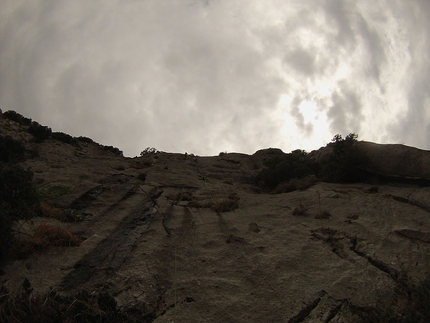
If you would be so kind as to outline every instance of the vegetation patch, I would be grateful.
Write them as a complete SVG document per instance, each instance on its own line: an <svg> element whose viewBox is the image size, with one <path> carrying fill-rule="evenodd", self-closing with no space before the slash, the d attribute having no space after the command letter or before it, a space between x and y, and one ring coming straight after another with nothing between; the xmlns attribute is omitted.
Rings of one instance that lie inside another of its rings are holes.
<svg viewBox="0 0 430 323"><path fill-rule="evenodd" d="M306 206L305 206L301 203L295 208L294 209L292 213L294 215L306 215L307 210Z"/></svg>
<svg viewBox="0 0 430 323"><path fill-rule="evenodd" d="M259 172L255 178L255 183L260 186L261 186L270 191L279 186L281 187L276 192L282 192L294 190L299 183L298 179L308 178L308 182L311 175L315 175L318 170L318 166L315 162L308 160L306 151L300 150L296 150L288 154L277 155L265 163L265 168L260 172ZM294 179L294 182L288 183ZM280 184L284 184L284 186L280 186Z"/></svg>
<svg viewBox="0 0 430 323"><path fill-rule="evenodd" d="M321 212L321 213L314 216L315 219L329 219L331 217L331 213L329 211L325 210Z"/></svg>
<svg viewBox="0 0 430 323"><path fill-rule="evenodd" d="M79 141L86 143L95 143L92 139L84 136L79 136L81 137L75 138Z"/></svg>
<svg viewBox="0 0 430 323"><path fill-rule="evenodd" d="M12 121L16 122L21 125L28 126L30 126L32 121L32 120L23 116L15 111L11 110L4 112L3 115L4 116L8 119Z"/></svg>
<svg viewBox="0 0 430 323"><path fill-rule="evenodd" d="M321 166L322 170L320 176L321 180L328 182L345 183L350 183L362 181L364 180L365 172L363 171L368 160L357 151L357 142L358 134L351 133L344 138L340 134L335 135L331 142L327 146L332 148L332 152L327 161L323 162Z"/></svg>
<svg viewBox="0 0 430 323"><path fill-rule="evenodd" d="M77 222L81 221L85 218L85 214L79 210L78 210L71 208L63 209L56 207L53 205L43 200L40 204L40 208L43 215L44 216L48 218L53 218L63 222Z"/></svg>
<svg viewBox="0 0 430 323"><path fill-rule="evenodd" d="M59 220L63 218L64 216L64 211L61 209L56 207L49 203L42 201L40 204L40 208L41 212L44 217L57 219Z"/></svg>
<svg viewBox="0 0 430 323"><path fill-rule="evenodd" d="M155 154L159 152L156 148L152 147L148 147L144 149L140 154L140 156L144 156L151 155Z"/></svg>
<svg viewBox="0 0 430 323"><path fill-rule="evenodd" d="M51 128L42 125L35 121L32 121L28 129L28 132L34 136L36 140L36 141L41 142L49 138L52 132Z"/></svg>
<svg viewBox="0 0 430 323"><path fill-rule="evenodd" d="M188 201L187 207L198 208L209 208L213 210L218 213L229 212L239 208L239 204L238 202L240 198L239 197L236 192L230 192L227 198L221 198L216 200L212 200L204 202L199 201L194 198L191 193L186 192L182 195L177 196L182 200Z"/></svg>
<svg viewBox="0 0 430 323"><path fill-rule="evenodd" d="M103 150L106 151L110 152L116 155L122 156L123 154L123 150L122 152L119 148L112 146L108 146L100 144L91 139L91 138L83 136L78 136L80 137L74 138L72 139L75 140L78 142L87 143L96 145Z"/></svg>
<svg viewBox="0 0 430 323"><path fill-rule="evenodd" d="M23 256L27 255L39 250L47 249L53 247L68 247L79 246L83 240L79 237L70 232L65 229L60 227L47 224L41 224L35 228L33 233L27 237L26 241L18 245L17 246L15 251L18 255Z"/></svg>
<svg viewBox="0 0 430 323"><path fill-rule="evenodd" d="M5 162L11 162L11 163L23 161L25 160L25 149L23 145L18 141L9 136L0 136L0 161Z"/></svg>
<svg viewBox="0 0 430 323"><path fill-rule="evenodd" d="M52 199L68 194L72 191L72 188L68 186L58 185L49 185L43 187L38 190L39 195L42 200L48 200Z"/></svg>
<svg viewBox="0 0 430 323"><path fill-rule="evenodd" d="M294 178L287 182L278 184L276 188L271 192L275 194L286 193L291 192L297 190L305 190L310 187L314 185L318 182L318 179L314 176L316 175L309 175L303 178Z"/></svg>
<svg viewBox="0 0 430 323"><path fill-rule="evenodd" d="M52 132L51 134L51 138L58 141L74 146L78 146L79 144L77 139L68 134L61 132Z"/></svg>
<svg viewBox="0 0 430 323"><path fill-rule="evenodd" d="M237 200L227 199L223 199L215 201L211 204L210 208L218 213L220 213L232 211L238 208L239 206Z"/></svg>
<svg viewBox="0 0 430 323"><path fill-rule="evenodd" d="M122 156L123 154L123 152L119 149L115 147L111 146L100 145L101 148L105 151L111 152L112 153L116 155Z"/></svg>
<svg viewBox="0 0 430 323"><path fill-rule="evenodd" d="M334 136L331 142L325 147L331 149L331 153L326 160L316 162L310 159L307 152L300 150L295 150L288 154L280 153L265 162L265 168L256 175L254 182L265 190L274 193L284 193L296 190L303 190L308 188L320 181L343 183L348 183L364 181L366 174L365 170L368 160L360 154L357 148L357 141L358 135L351 133L344 138L338 134Z"/></svg>
<svg viewBox="0 0 430 323"><path fill-rule="evenodd" d="M79 322L85 323L98 322L123 323L131 322L127 317L126 313L120 311L114 298L106 293L90 293L86 291L82 291L72 296L65 296L61 295L52 288L46 295L35 294L27 277L18 292L12 294L3 284L0 288L0 322L28 323L35 323L40 322L51 323L62 322L66 323Z"/></svg>
<svg viewBox="0 0 430 323"><path fill-rule="evenodd" d="M28 220L39 213L39 199L36 191L32 185L33 173L29 170L25 170L17 165L0 163L0 259L5 255L9 248L13 244L14 238L12 230L14 223L23 220Z"/></svg>
<svg viewBox="0 0 430 323"><path fill-rule="evenodd" d="M68 208L64 210L64 217L63 222L78 222L83 221L86 215L86 214L79 210L71 208Z"/></svg>

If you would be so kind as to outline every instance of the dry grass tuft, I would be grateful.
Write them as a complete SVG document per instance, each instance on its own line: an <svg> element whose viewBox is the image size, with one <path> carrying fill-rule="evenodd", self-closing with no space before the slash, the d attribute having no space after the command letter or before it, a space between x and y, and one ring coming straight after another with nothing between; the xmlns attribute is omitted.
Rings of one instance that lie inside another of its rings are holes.
<svg viewBox="0 0 430 323"><path fill-rule="evenodd" d="M78 210L72 209L66 209L64 210L57 207L49 203L42 201L40 204L40 208L43 215L48 218L53 218L63 222L77 222L81 221L85 218L85 214Z"/></svg>
<svg viewBox="0 0 430 323"><path fill-rule="evenodd" d="M187 206L191 208L209 208L219 213L227 212L232 211L239 208L239 202L240 198L236 192L230 192L227 198L223 198L213 201L213 200L205 202L201 202L197 200L191 196Z"/></svg>
<svg viewBox="0 0 430 323"><path fill-rule="evenodd" d="M294 209L292 214L295 215L306 215L307 209L301 202L295 209Z"/></svg>
<svg viewBox="0 0 430 323"><path fill-rule="evenodd" d="M65 247L79 246L83 240L79 237L61 227L49 225L50 224L41 224L35 228L33 234L29 236L25 242L18 246L16 252L22 256L29 254L38 250L47 249L51 247L56 247L67 246Z"/></svg>
<svg viewBox="0 0 430 323"><path fill-rule="evenodd" d="M318 219L329 219L331 217L331 213L325 210L321 213L314 216L316 217L313 218Z"/></svg>
<svg viewBox="0 0 430 323"><path fill-rule="evenodd" d="M43 215L48 218L52 218L60 220L64 218L64 214L65 215L63 210L54 206L53 205L43 201L40 204L40 209Z"/></svg>
<svg viewBox="0 0 430 323"><path fill-rule="evenodd" d="M43 187L38 190L39 195L42 200L48 200L56 198L65 195L69 194L72 190L72 188L68 186L56 185L48 185Z"/></svg>
<svg viewBox="0 0 430 323"><path fill-rule="evenodd" d="M224 199L213 202L210 207L210 208L218 213L226 212L235 210L236 209L239 207L237 200L227 199Z"/></svg>
<svg viewBox="0 0 430 323"><path fill-rule="evenodd" d="M379 188L377 186L373 186L364 191L367 193L372 193L370 194L374 193L378 193L379 192Z"/></svg>
<svg viewBox="0 0 430 323"><path fill-rule="evenodd" d="M305 190L310 187L314 185L318 182L317 178L313 175L310 175L303 178L294 178L289 181L284 183L281 183L271 192L275 194L286 193L291 192L297 190Z"/></svg>
<svg viewBox="0 0 430 323"><path fill-rule="evenodd" d="M109 295L105 293L103 294L90 293L85 291L80 292L74 296L66 297L58 294L52 287L48 294L42 295L34 293L30 283L26 277L21 287L17 292L11 293L4 285L0 286L0 322L22 323L33 322L44 322L48 323L61 322L67 323L78 322L84 322L88 323L93 322L132 322L127 317L127 313L119 311L116 301Z"/></svg>

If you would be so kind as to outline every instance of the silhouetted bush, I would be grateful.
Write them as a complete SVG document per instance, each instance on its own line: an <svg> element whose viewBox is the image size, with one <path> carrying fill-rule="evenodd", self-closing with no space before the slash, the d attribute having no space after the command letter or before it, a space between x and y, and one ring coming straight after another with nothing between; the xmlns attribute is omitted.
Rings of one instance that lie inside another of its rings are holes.
<svg viewBox="0 0 430 323"><path fill-rule="evenodd" d="M52 132L51 128L42 125L35 121L32 121L31 124L28 129L28 132L31 134L35 137L37 141L41 142L49 138Z"/></svg>
<svg viewBox="0 0 430 323"><path fill-rule="evenodd" d="M152 147L148 147L144 149L140 154L140 156L141 156L151 155L156 153L159 151L156 148Z"/></svg>
<svg viewBox="0 0 430 323"><path fill-rule="evenodd" d="M27 118L16 112L12 110L10 110L3 113L3 115L8 119L16 122L20 124L21 125L30 126L32 121L31 119Z"/></svg>
<svg viewBox="0 0 430 323"><path fill-rule="evenodd" d="M75 138L75 139L81 142L93 144L97 145L102 149L106 151L108 151L121 156L123 155L123 151L115 147L111 146L107 146L99 144L92 140L91 138L80 136L81 137Z"/></svg>
<svg viewBox="0 0 430 323"><path fill-rule="evenodd" d="M68 144L75 146L79 145L78 144L78 143L77 139L76 139L70 135L62 132L52 132L51 134L51 138L62 142Z"/></svg>
<svg viewBox="0 0 430 323"><path fill-rule="evenodd" d="M17 165L0 163L0 258L2 258L10 246L13 240L12 228L14 223L20 220L26 220L30 219L38 213L38 205L39 200L36 191L32 185L33 173L29 170L25 170Z"/></svg>
<svg viewBox="0 0 430 323"><path fill-rule="evenodd" d="M123 156L123 152L117 148L112 146L108 146L100 145L103 150L111 152L117 155Z"/></svg>
<svg viewBox="0 0 430 323"><path fill-rule="evenodd" d="M23 145L18 141L14 140L12 137L8 136L2 137L4 136L0 136L0 161L7 162L17 162L25 160L25 149Z"/></svg>
<svg viewBox="0 0 430 323"><path fill-rule="evenodd" d="M255 183L273 192L278 193L289 192L298 189L305 189L313 185L319 180L330 182L348 183L349 182L357 182L365 180L366 173L365 171L368 160L366 157L360 154L357 148L357 135L351 132L344 140L341 135L335 135L331 142L326 146L332 151L326 160L316 162L309 159L305 151L301 150L296 150L288 154L278 154L265 163L265 168L255 176Z"/></svg>
<svg viewBox="0 0 430 323"><path fill-rule="evenodd" d="M77 138L77 140L82 142L89 143L94 143L94 141L90 138L82 136L81 136Z"/></svg>
<svg viewBox="0 0 430 323"><path fill-rule="evenodd" d="M314 175L317 171L318 165L306 158L307 154L304 150L295 150L288 154L280 155L274 157L267 162L264 169L256 175L255 182L259 185L269 189L273 189L282 183L286 183L294 178L300 179L310 175Z"/></svg>
<svg viewBox="0 0 430 323"><path fill-rule="evenodd" d="M328 147L332 147L333 151L330 155L327 161L322 164L321 180L329 182L348 183L361 181L364 177L364 166L367 162L365 157L359 154L357 147L357 139L358 135L354 133L350 133L344 140L340 134L337 134L327 146Z"/></svg>

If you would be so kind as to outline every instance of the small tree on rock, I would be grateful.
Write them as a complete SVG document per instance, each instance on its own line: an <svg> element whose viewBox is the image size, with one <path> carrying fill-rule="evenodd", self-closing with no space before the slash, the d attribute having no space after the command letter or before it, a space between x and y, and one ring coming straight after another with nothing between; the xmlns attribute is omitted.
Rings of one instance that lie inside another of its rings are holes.
<svg viewBox="0 0 430 323"><path fill-rule="evenodd" d="M333 149L332 153L323 167L322 176L322 180L329 182L357 182L363 179L363 167L366 162L365 156L360 155L357 149L357 141L358 135L354 133L351 133L344 138L339 134L335 135L329 145Z"/></svg>

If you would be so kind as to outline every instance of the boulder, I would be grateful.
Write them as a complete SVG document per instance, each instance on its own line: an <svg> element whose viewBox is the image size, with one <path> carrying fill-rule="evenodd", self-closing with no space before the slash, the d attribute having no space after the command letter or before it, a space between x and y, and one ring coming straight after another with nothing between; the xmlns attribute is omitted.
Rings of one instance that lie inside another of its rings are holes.
<svg viewBox="0 0 430 323"><path fill-rule="evenodd" d="M430 180L430 151L422 150L420 149L399 144L378 144L370 142L360 141L357 146L361 154L363 154L369 161L365 170L371 173L386 177L402 178L409 179Z"/></svg>

